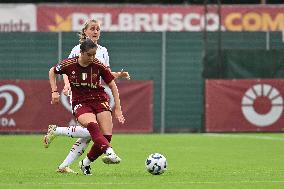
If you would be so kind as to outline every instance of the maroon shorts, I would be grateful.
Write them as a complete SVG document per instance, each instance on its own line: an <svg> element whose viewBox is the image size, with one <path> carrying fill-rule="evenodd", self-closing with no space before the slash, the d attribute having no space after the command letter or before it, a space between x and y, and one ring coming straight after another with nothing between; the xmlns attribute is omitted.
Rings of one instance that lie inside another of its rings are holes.
<svg viewBox="0 0 284 189"><path fill-rule="evenodd" d="M95 101L93 102L86 102L78 104L77 104L71 108L73 108L73 112L74 116L78 119L79 116L85 113L92 113L97 114L101 112L108 111L112 112L111 111L111 108L108 102L106 101Z"/></svg>

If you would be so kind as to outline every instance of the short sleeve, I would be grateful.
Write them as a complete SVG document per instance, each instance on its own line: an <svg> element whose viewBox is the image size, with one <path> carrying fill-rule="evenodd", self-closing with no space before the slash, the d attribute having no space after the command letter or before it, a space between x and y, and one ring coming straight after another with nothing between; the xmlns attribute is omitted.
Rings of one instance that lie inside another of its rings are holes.
<svg viewBox="0 0 284 189"><path fill-rule="evenodd" d="M76 46L75 46L70 53L68 57L69 58L73 58L80 55L80 44Z"/></svg>
<svg viewBox="0 0 284 189"><path fill-rule="evenodd" d="M110 67L109 58L108 52L106 48L105 51L104 55L105 61L105 66L109 68Z"/></svg>
<svg viewBox="0 0 284 189"><path fill-rule="evenodd" d="M108 68L104 66L103 67L102 65L101 69L100 73L101 71L101 76L105 83L108 84L113 80L114 80L114 76L113 76Z"/></svg>
<svg viewBox="0 0 284 189"><path fill-rule="evenodd" d="M63 61L61 61L61 62L54 66L54 73L57 74L64 74L65 72L66 65L64 68L63 63Z"/></svg>

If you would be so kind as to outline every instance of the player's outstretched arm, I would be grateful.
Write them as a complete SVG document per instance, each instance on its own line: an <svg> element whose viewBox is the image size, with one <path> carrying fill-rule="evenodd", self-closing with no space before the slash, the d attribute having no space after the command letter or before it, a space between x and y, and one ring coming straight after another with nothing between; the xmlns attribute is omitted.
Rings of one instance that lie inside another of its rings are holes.
<svg viewBox="0 0 284 189"><path fill-rule="evenodd" d="M52 67L49 71L49 80L51 87L52 99L51 104L57 104L59 101L59 94L57 90L56 80L56 76L54 72L54 67Z"/></svg>
<svg viewBox="0 0 284 189"><path fill-rule="evenodd" d="M122 113L120 102L120 100L118 90L116 85L113 79L108 85L112 92L114 99L115 106L114 108L114 112L115 116L118 120L119 122L123 124L125 121L125 119Z"/></svg>
<svg viewBox="0 0 284 189"><path fill-rule="evenodd" d="M128 80L130 80L130 76L128 72L123 70L123 69L119 72L111 72L112 74L115 78L115 79L120 78L124 78Z"/></svg>

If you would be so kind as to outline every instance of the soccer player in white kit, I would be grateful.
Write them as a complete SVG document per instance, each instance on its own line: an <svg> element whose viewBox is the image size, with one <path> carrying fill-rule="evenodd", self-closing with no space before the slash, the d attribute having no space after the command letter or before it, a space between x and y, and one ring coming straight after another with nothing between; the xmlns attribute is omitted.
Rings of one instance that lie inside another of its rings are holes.
<svg viewBox="0 0 284 189"><path fill-rule="evenodd" d="M44 146L47 148L54 138L59 135L72 137L73 138L79 138L74 144L71 149L69 153L65 159L58 168L56 172L65 173L77 173L68 167L79 157L79 156L83 154L88 145L91 140L89 131L87 129L80 126L61 127L54 125L49 125L48 131L44 138ZM110 69L108 52L106 48L97 44L100 36L100 25L98 21L94 20L88 20L85 24L80 34L80 38L79 43L83 42L87 38L89 38L95 42L98 46L95 57L100 61L107 67ZM115 78L123 78L130 79L128 72L122 71L118 72L111 72ZM65 85L63 91L66 96L69 93L71 88L67 76L63 76L64 81ZM80 44L74 47L71 52L68 58L71 58L80 55ZM110 142L112 134L111 136L109 133L103 133L106 139ZM108 162L106 163L112 164L112 162ZM99 118L97 122L100 122Z"/></svg>

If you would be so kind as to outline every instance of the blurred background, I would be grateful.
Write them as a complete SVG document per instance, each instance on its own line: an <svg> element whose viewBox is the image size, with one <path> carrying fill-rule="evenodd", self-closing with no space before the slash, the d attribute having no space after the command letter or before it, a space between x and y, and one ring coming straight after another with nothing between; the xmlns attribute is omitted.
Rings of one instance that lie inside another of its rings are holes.
<svg viewBox="0 0 284 189"><path fill-rule="evenodd" d="M121 80L117 81L121 95L123 108L128 125L121 127L116 122L115 133L215 132L282 132L284 128L283 108L284 80L284 8L283 0L214 0L183 0L169 1L155 0L133 1L128 0L114 1L109 0L99 1L47 1L1 0L0 11L0 133L44 133L50 123L66 126L76 124L71 114L67 98L62 95L61 104L55 107L50 104L50 88L48 80L49 68L68 56L73 47L78 44L78 33L87 19L99 19L102 24L102 32L99 44L107 48L110 58L110 64L113 71L125 70L130 73L132 81Z"/></svg>

